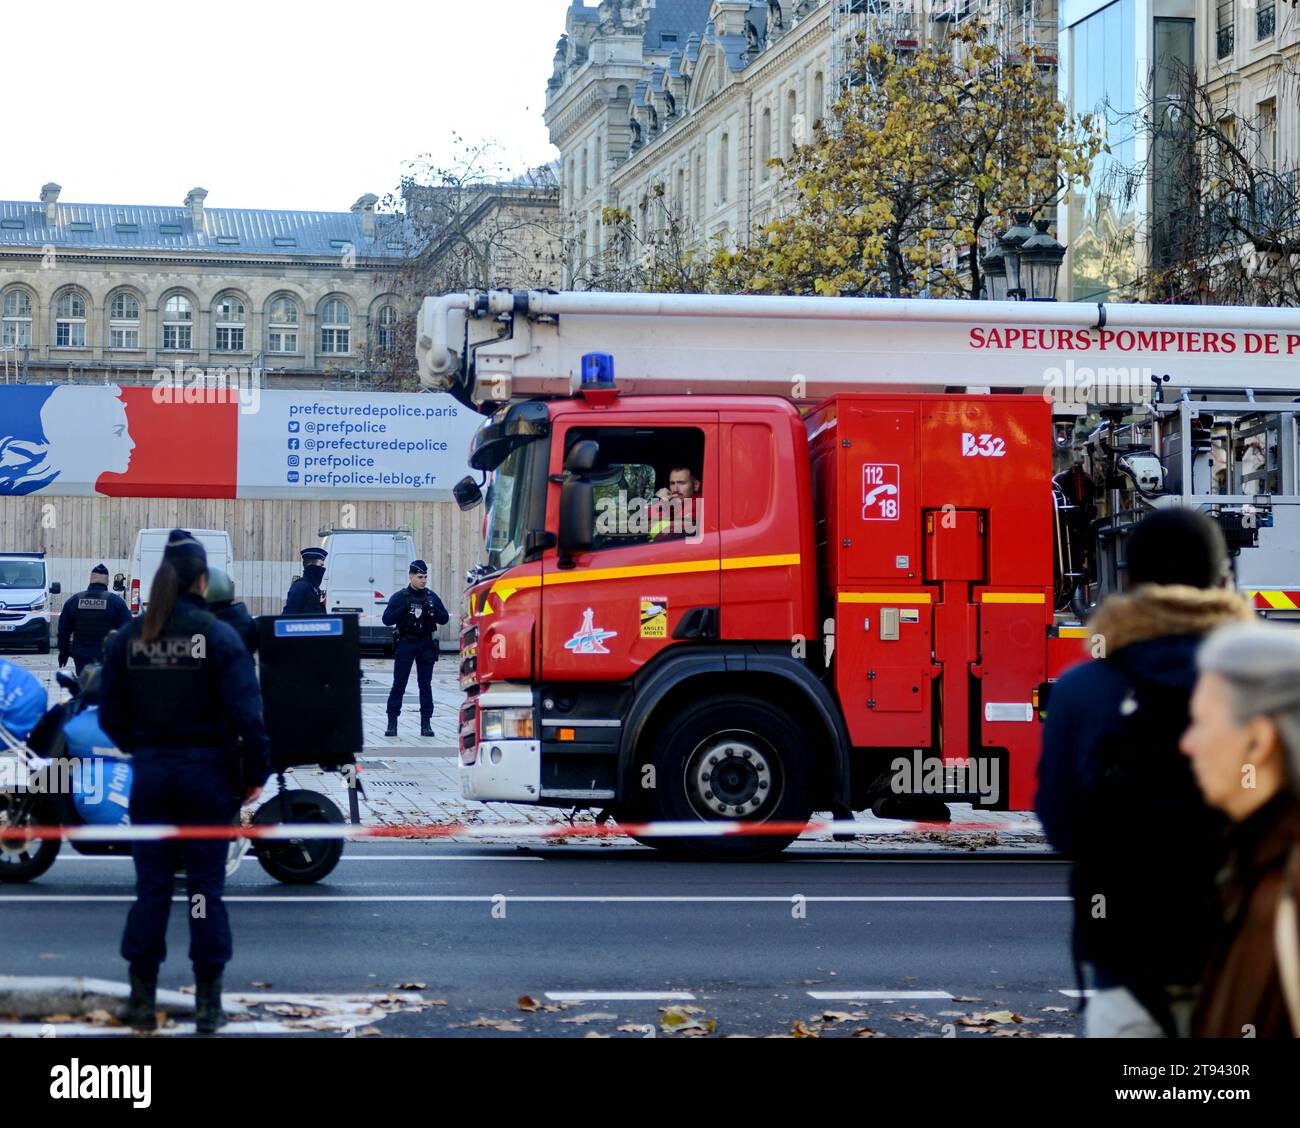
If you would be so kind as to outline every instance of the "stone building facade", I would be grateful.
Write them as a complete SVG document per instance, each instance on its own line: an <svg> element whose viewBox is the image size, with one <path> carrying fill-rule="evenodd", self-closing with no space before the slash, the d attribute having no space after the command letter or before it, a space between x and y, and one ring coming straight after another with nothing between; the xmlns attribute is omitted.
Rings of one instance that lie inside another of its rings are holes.
<svg viewBox="0 0 1300 1128"><path fill-rule="evenodd" d="M1300 161L1300 11L1288 0L1197 0L1193 18L1206 30L1197 40L1198 68L1204 82L1222 101L1226 112L1235 120L1252 122L1257 130L1261 162L1274 171L1296 168Z"/></svg>
<svg viewBox="0 0 1300 1128"><path fill-rule="evenodd" d="M409 252L410 240L403 217L376 213L377 196L364 194L349 211L336 213L207 208L205 189L193 189L180 207L62 203L58 184L45 184L39 201L0 201L0 378L40 381L66 379L145 383L157 367L259 367L268 384L360 384L391 352L410 299L395 291L395 269Z"/></svg>
<svg viewBox="0 0 1300 1128"><path fill-rule="evenodd" d="M627 211L644 235L673 218L689 229L697 245L715 236L744 241L778 206L778 176L766 161L786 154L825 113L830 85L833 0L603 0L594 8L576 0L568 11L547 93L546 122L561 156L561 209L567 224L566 283L582 274L584 264L604 253L609 232L601 217L606 207Z"/></svg>
<svg viewBox="0 0 1300 1128"><path fill-rule="evenodd" d="M790 186L769 163L814 136L814 128L829 112L860 37L877 37L906 50L943 36L964 21L980 19L1009 53L1027 52L1048 76L1056 67L1057 0L602 0L594 6L573 0L556 53L545 115L552 140L561 151L561 208L566 224L566 283L579 284L598 273L590 264L607 262L615 227L601 220L607 208L626 216L643 244L672 224L686 233L686 247L700 249L715 239L744 246L790 199Z"/></svg>

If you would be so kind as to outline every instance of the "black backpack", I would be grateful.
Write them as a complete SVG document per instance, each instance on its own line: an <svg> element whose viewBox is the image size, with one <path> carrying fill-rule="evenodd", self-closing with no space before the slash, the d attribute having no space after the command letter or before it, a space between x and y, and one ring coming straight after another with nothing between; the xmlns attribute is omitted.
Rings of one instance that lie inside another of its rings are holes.
<svg viewBox="0 0 1300 1128"><path fill-rule="evenodd" d="M1223 854L1224 818L1205 804L1179 741L1188 724L1189 691L1145 678L1122 651L1105 660L1123 675L1128 687L1120 705L1120 725L1096 747L1097 777L1079 796L1072 887L1075 903L1074 951L1077 975L1084 960L1104 970L1132 992L1171 1037L1174 1032L1165 986L1200 982L1220 918L1214 882Z"/></svg>

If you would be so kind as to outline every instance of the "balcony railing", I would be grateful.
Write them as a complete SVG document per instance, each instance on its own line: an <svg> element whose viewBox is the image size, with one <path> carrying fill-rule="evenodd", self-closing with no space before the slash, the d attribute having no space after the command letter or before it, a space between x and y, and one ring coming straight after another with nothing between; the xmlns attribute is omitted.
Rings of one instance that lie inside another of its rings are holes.
<svg viewBox="0 0 1300 1128"><path fill-rule="evenodd" d="M1232 54L1234 47L1234 25L1230 23L1217 29L1217 58L1222 59Z"/></svg>
<svg viewBox="0 0 1300 1128"><path fill-rule="evenodd" d="M1265 7L1258 8L1256 12L1256 26L1257 40L1263 40L1273 35L1275 28L1275 5L1271 3Z"/></svg>

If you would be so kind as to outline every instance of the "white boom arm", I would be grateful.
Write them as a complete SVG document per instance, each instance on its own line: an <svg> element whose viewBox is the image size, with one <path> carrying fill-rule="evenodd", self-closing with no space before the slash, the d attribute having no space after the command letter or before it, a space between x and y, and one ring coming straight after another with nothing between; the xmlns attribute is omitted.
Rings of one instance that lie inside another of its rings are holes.
<svg viewBox="0 0 1300 1128"><path fill-rule="evenodd" d="M613 354L617 384L627 394L767 393L807 402L850 391L940 392L953 387L1040 393L1050 387L1057 402L1075 410L1084 402L1135 402L1149 399L1154 377L1164 384L1167 399L1180 391L1300 395L1300 310L1274 308L947 300L491 291L426 298L419 317L417 353L422 384L480 404L540 395L563 396L575 391L582 355L598 351Z"/></svg>

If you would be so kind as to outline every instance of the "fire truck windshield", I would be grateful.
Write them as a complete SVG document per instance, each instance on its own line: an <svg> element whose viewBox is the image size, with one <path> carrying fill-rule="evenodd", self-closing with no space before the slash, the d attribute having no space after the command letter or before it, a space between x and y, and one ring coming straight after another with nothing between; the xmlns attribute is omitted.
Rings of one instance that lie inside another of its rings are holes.
<svg viewBox="0 0 1300 1128"><path fill-rule="evenodd" d="M519 446L509 454L495 471L490 491L485 533L488 567L493 573L512 567L523 560L526 538L529 528L535 490L537 459L546 459L549 443L541 441L531 441Z"/></svg>

